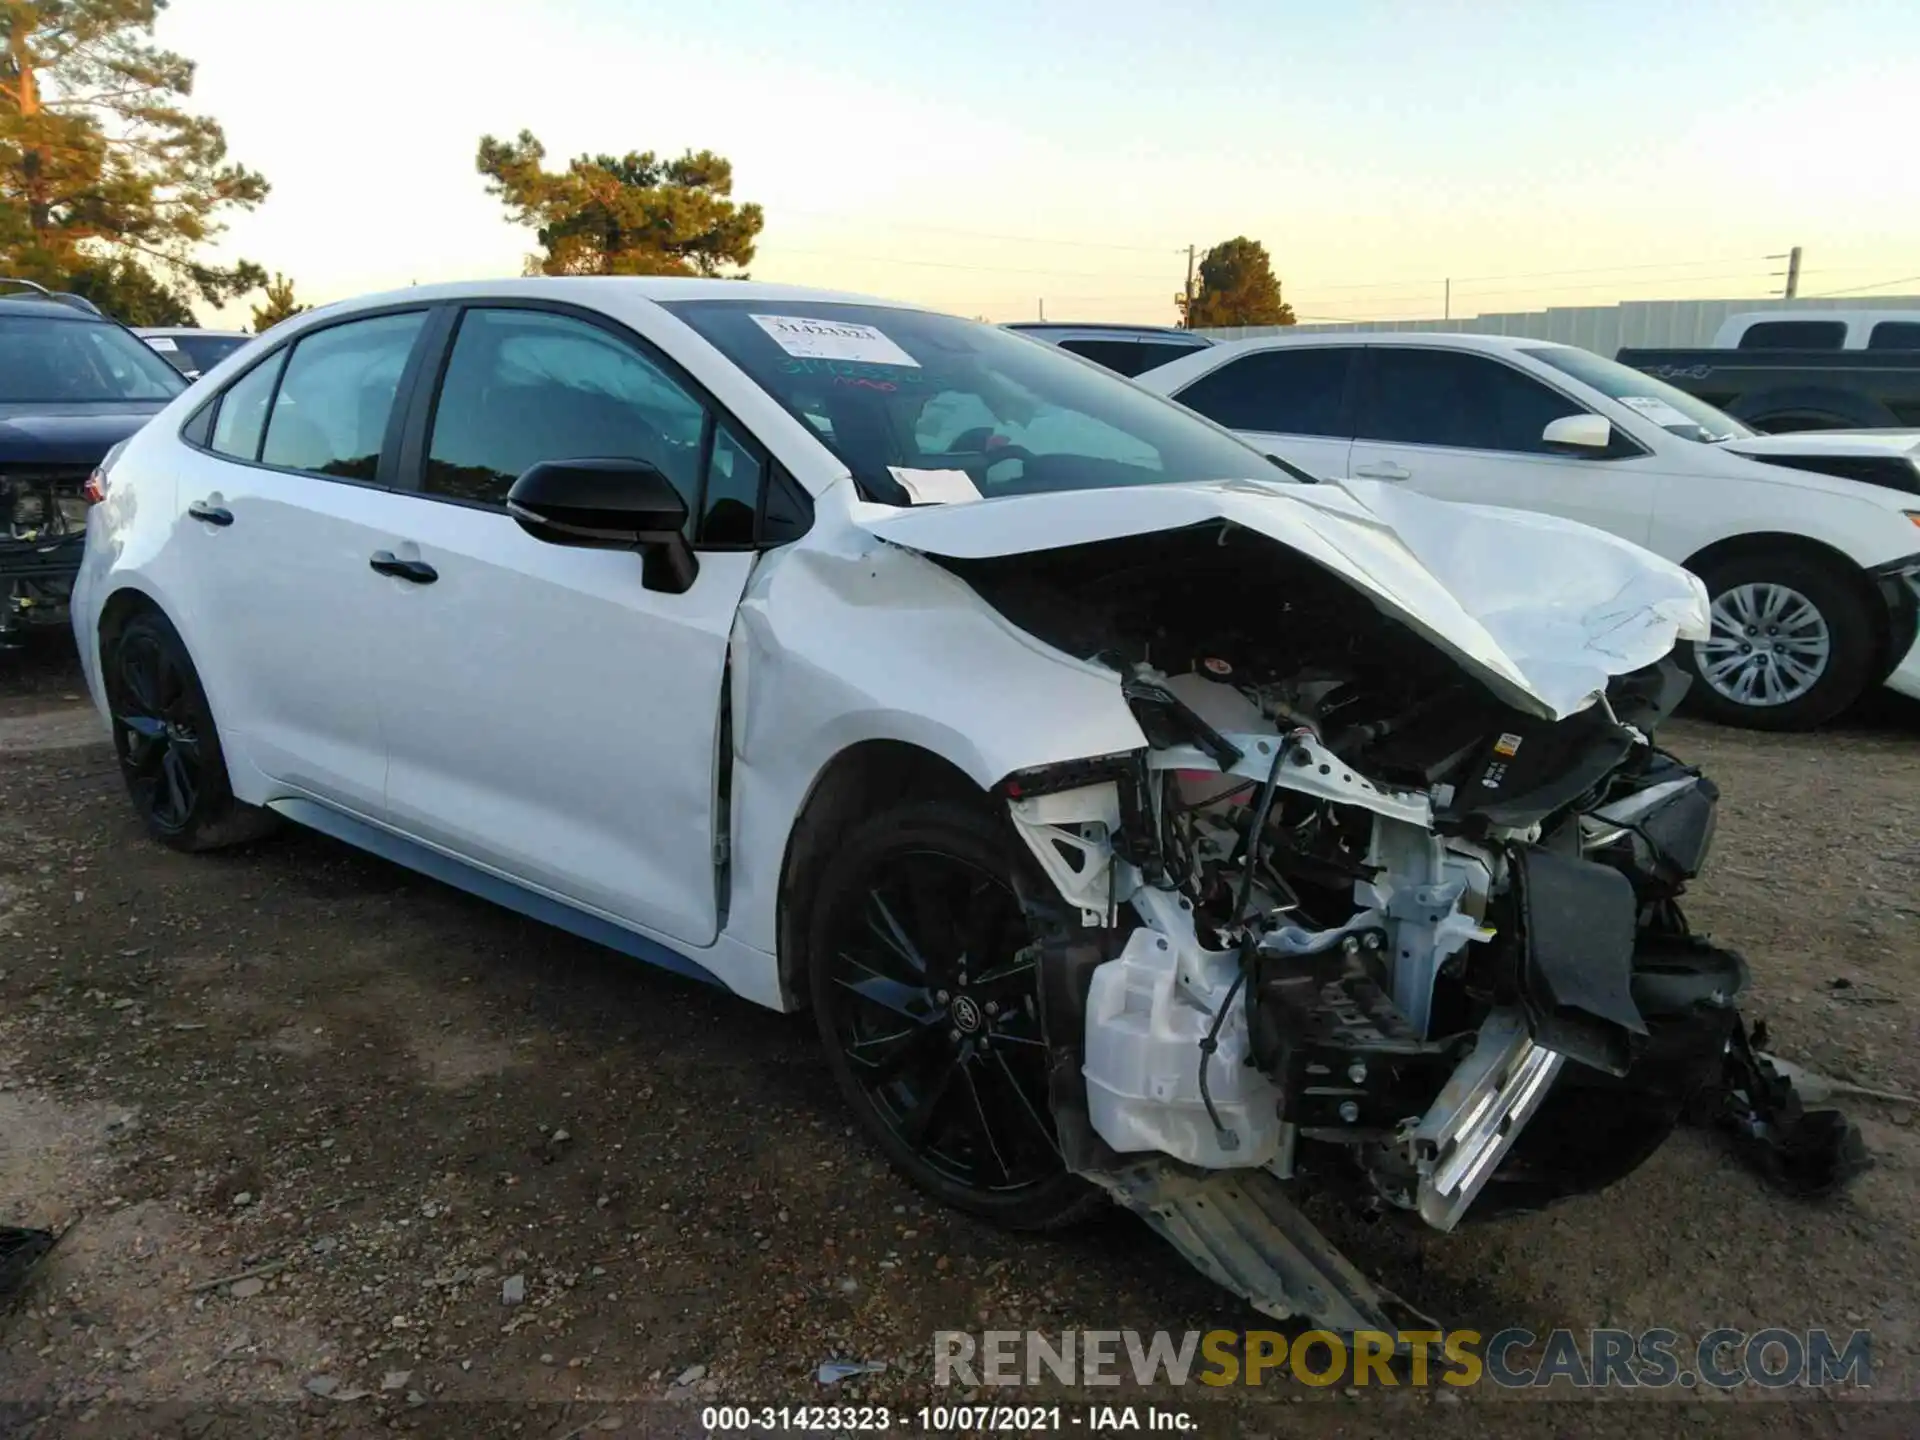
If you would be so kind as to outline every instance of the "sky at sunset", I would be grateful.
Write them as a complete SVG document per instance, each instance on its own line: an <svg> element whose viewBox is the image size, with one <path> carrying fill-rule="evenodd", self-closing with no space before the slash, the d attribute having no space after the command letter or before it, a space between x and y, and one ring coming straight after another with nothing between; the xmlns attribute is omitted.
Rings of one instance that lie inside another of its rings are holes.
<svg viewBox="0 0 1920 1440"><path fill-rule="evenodd" d="M1903 293L1920 283L1920 185L1914 184L1913 98L1920 93L1920 6L1913 3L1390 3L1299 4L1201 0L1175 6L1074 0L970 0L964 4L709 1L682 5L591 0L173 0L158 38L200 62L194 105L224 123L234 157L266 173L274 192L258 212L234 220L225 249L294 276L302 299L320 301L421 281L519 273L533 237L508 224L473 168L479 135L535 131L555 166L579 151L714 149L734 161L737 197L766 207L754 277L872 292L1002 321L1036 315L1172 323L1188 247L1244 233L1264 242L1301 319L1438 317L1450 276L1453 314L1679 296L1762 296L1780 283L1769 255L1804 246L1802 293Z"/></svg>

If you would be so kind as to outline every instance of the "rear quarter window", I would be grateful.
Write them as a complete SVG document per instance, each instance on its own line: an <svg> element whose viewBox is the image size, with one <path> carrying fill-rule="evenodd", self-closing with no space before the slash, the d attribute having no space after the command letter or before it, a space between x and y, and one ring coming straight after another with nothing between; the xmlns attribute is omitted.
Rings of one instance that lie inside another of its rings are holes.
<svg viewBox="0 0 1920 1440"><path fill-rule="evenodd" d="M1844 347L1847 326L1841 321L1776 321L1756 323L1748 326L1738 342L1738 349L1771 349L1838 350Z"/></svg>
<svg viewBox="0 0 1920 1440"><path fill-rule="evenodd" d="M1920 350L1920 322L1898 322L1887 321L1877 323L1873 328L1869 337L1867 348L1871 350Z"/></svg>

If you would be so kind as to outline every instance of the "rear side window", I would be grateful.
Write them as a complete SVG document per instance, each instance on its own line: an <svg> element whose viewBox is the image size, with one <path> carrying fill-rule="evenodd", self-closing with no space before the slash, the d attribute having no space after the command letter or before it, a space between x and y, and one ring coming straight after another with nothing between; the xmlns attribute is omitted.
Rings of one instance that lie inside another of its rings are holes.
<svg viewBox="0 0 1920 1440"><path fill-rule="evenodd" d="M1743 333L1738 343L1739 349L1779 349L1836 350L1844 348L1846 325L1839 321L1776 321L1751 324Z"/></svg>
<svg viewBox="0 0 1920 1440"><path fill-rule="evenodd" d="M425 317L421 311L342 323L304 336L294 345L272 403L259 459L265 464L339 478L373 481L402 374Z"/></svg>
<svg viewBox="0 0 1920 1440"><path fill-rule="evenodd" d="M522 309L472 309L463 316L437 402L424 481L427 492L500 507L515 479L538 462L567 459L614 458L652 462L680 492L692 513L699 503L705 407L697 398L634 347L597 326L566 316Z"/></svg>
<svg viewBox="0 0 1920 1440"><path fill-rule="evenodd" d="M1438 350L1381 347L1370 351L1371 382L1359 429L1360 438L1383 442L1526 453L1553 453L1541 437L1552 420L1588 412L1575 402L1505 364L1482 355Z"/></svg>
<svg viewBox="0 0 1920 1440"><path fill-rule="evenodd" d="M1060 341L1059 348L1093 361L1121 375L1130 377L1139 373L1142 366L1139 343L1130 340L1092 339L1072 339Z"/></svg>
<svg viewBox="0 0 1920 1440"><path fill-rule="evenodd" d="M1353 431L1345 422L1345 400L1355 347L1302 348L1264 350L1236 358L1201 377L1175 397L1180 403L1230 429L1300 435L1350 437Z"/></svg>
<svg viewBox="0 0 1920 1440"><path fill-rule="evenodd" d="M1139 344L1140 360L1139 369L1134 373L1143 373L1193 353L1204 346L1162 341L1144 341Z"/></svg>
<svg viewBox="0 0 1920 1440"><path fill-rule="evenodd" d="M228 389L221 399L208 447L220 454L246 461L257 461L269 405L285 359L284 351L255 367Z"/></svg>
<svg viewBox="0 0 1920 1440"><path fill-rule="evenodd" d="M1920 323L1882 321L1873 326L1867 348L1871 350L1909 350L1920 349Z"/></svg>

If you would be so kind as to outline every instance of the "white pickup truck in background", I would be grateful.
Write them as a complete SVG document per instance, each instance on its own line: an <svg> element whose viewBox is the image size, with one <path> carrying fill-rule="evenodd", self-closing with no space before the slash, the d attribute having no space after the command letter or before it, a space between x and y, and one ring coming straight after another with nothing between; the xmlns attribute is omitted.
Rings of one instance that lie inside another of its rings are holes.
<svg viewBox="0 0 1920 1440"><path fill-rule="evenodd" d="M1685 647L1698 708L1724 722L1764 729L1804 729L1826 722L1877 683L1920 698L1920 654L1914 645L1920 588L1920 430L1761 435L1697 398L1640 371L1573 346L1515 337L1419 332L1279 336L1217 344L1139 376L1135 383L1172 397L1315 476L1388 480L1438 498L1547 512L1595 525L1685 565L1705 581L1712 600L1712 637Z"/></svg>

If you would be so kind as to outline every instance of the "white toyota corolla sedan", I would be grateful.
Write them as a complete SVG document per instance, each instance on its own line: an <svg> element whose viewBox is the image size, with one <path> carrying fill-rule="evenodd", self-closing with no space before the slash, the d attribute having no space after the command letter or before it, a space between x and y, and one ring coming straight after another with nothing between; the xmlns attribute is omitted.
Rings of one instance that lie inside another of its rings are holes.
<svg viewBox="0 0 1920 1440"><path fill-rule="evenodd" d="M771 1008L812 1011L848 1102L897 1166L940 1199L1019 1227L1055 1226L1106 1194L1133 1206L1203 1269L1266 1309L1348 1329L1384 1326L1384 1298L1290 1207L1290 1186L1312 1182L1435 1225L1606 1183L1648 1154L1728 1048L1744 967L1686 932L1674 902L1709 846L1715 789L1649 738L1685 685L1667 655L1709 623L1700 583L1630 543L1555 517L1449 504L1359 481L1314 485L1204 419L1076 357L989 326L882 301L750 283L581 277L422 287L311 311L216 368L102 463L72 612L86 670L144 825L160 843L198 851L296 822Z"/></svg>

